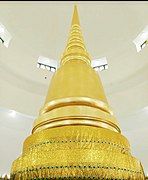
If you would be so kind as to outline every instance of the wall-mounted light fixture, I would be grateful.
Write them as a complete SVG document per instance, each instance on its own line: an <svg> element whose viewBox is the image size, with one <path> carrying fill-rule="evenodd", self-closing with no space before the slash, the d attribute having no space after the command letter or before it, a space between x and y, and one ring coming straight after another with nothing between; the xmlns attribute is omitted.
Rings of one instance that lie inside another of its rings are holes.
<svg viewBox="0 0 148 180"><path fill-rule="evenodd" d="M11 34L10 34L2 23L0 23L0 41L3 45L4 43L4 46L8 48L10 42L12 38Z"/></svg>
<svg viewBox="0 0 148 180"><path fill-rule="evenodd" d="M99 70L100 71L108 69L108 65L106 57L103 57L99 59L95 59L91 61L91 65L97 72Z"/></svg>
<svg viewBox="0 0 148 180"><path fill-rule="evenodd" d="M52 72L55 72L58 67L58 61L51 59L48 58L43 56L39 56L37 63L37 68L46 69Z"/></svg>
<svg viewBox="0 0 148 180"><path fill-rule="evenodd" d="M138 53L139 52L148 44L148 26L146 26L138 35L133 41L133 42L135 45Z"/></svg>

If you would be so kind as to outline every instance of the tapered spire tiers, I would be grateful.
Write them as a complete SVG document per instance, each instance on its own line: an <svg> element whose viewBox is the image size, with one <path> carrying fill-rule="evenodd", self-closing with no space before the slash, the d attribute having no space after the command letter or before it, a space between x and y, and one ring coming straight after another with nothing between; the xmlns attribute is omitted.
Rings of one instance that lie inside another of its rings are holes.
<svg viewBox="0 0 148 180"><path fill-rule="evenodd" d="M116 120L111 111L109 106L99 77L97 73L91 68L90 63L90 58L85 46L81 31L79 19L77 9L75 5L72 20L69 36L66 47L61 59L61 66L52 79L50 85L47 95L44 107L41 109L39 118L34 123L33 133L49 127L53 127L78 124L83 125L88 125L100 127L104 127L112 130L116 132L120 132L120 129Z"/></svg>
<svg viewBox="0 0 148 180"><path fill-rule="evenodd" d="M61 59L61 66L53 76L49 87L44 106L41 109L38 117L35 121L33 126L32 133L24 142L22 155L17 159L13 163L11 171L11 178L15 180L48 179L109 179L123 180L127 179L132 180L144 180L144 174L140 162L131 155L130 146L127 139L122 135L118 124L108 104L101 81L97 73L91 68L90 63L91 59L86 49L82 35L76 6L75 5L69 37L66 47Z"/></svg>
<svg viewBox="0 0 148 180"><path fill-rule="evenodd" d="M90 64L90 58L85 46L83 38L81 31L79 19L78 13L76 5L75 4L72 20L70 32L67 45L62 57L61 62L61 64L63 64L68 61L71 60L81 60L89 64Z"/></svg>

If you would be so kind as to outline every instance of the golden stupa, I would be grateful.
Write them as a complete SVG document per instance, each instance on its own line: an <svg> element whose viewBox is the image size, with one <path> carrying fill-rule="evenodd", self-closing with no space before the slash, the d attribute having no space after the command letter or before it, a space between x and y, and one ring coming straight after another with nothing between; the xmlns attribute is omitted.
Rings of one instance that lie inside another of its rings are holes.
<svg viewBox="0 0 148 180"><path fill-rule="evenodd" d="M118 122L116 120L109 106L99 77L96 71L90 66L91 60L85 46L82 35L76 6L75 6L68 43L62 56L60 66L53 76L43 108L40 110L39 117L35 120L32 133L24 142L22 155L17 159L13 163L11 171L11 179L18 180L43 179L88 179L121 180L144 180L144 173L140 162L136 158L131 155L129 142L121 133Z"/></svg>

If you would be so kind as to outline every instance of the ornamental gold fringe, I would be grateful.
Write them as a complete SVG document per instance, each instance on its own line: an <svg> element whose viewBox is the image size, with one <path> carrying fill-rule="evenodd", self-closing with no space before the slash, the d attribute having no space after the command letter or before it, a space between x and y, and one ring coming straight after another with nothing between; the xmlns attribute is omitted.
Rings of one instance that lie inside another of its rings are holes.
<svg viewBox="0 0 148 180"><path fill-rule="evenodd" d="M131 156L128 142L125 137L120 134L106 129L100 128L91 127L83 126L78 127L74 126L70 126L68 127L64 127L44 130L40 132L34 134L27 138L24 144L24 148L23 155L14 162L12 168L12 172L11 177L15 180L22 180L40 178L79 178L83 179L89 178L102 179L100 178L109 179L119 179L144 180L143 172L140 164L135 158Z"/></svg>

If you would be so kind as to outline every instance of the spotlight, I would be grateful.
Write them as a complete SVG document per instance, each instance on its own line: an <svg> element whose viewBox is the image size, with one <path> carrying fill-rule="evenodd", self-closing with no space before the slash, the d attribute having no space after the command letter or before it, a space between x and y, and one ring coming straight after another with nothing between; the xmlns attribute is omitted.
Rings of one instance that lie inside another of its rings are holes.
<svg viewBox="0 0 148 180"><path fill-rule="evenodd" d="M45 65L43 63L42 65L41 63L40 68L45 69Z"/></svg>
<svg viewBox="0 0 148 180"><path fill-rule="evenodd" d="M40 68L40 64L37 64L37 68Z"/></svg>
<svg viewBox="0 0 148 180"><path fill-rule="evenodd" d="M51 72L55 72L57 70L55 68L51 67L50 70Z"/></svg>
<svg viewBox="0 0 148 180"><path fill-rule="evenodd" d="M48 66L46 66L46 68L49 72L51 68Z"/></svg>

